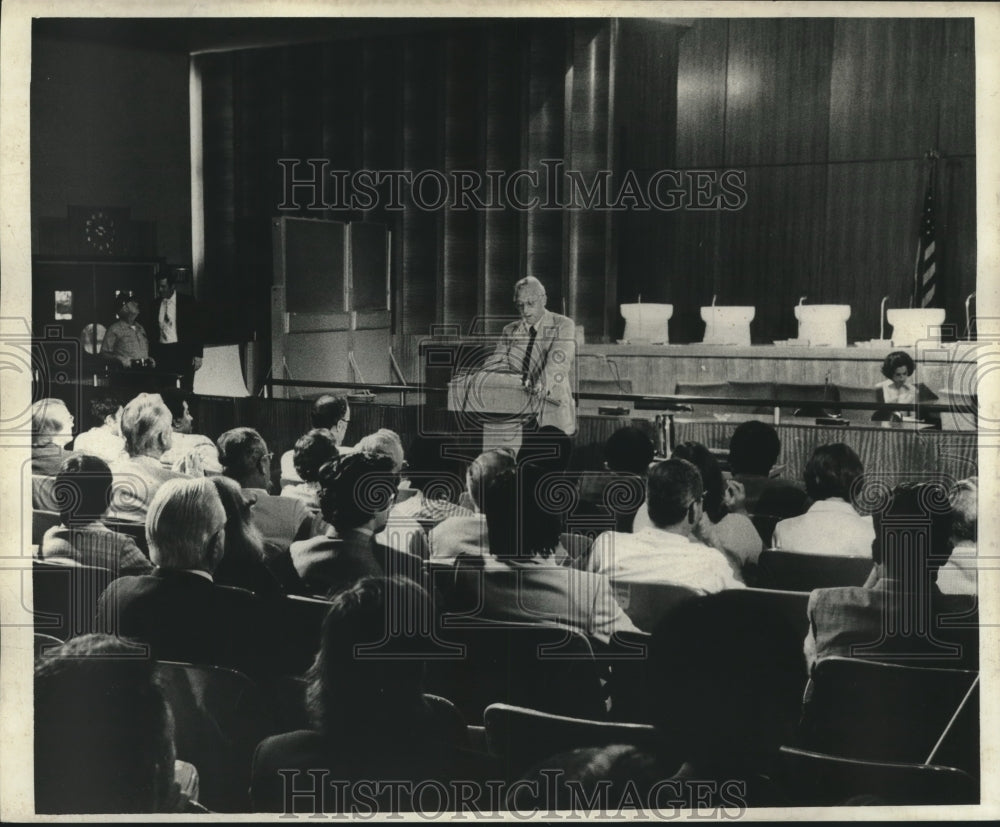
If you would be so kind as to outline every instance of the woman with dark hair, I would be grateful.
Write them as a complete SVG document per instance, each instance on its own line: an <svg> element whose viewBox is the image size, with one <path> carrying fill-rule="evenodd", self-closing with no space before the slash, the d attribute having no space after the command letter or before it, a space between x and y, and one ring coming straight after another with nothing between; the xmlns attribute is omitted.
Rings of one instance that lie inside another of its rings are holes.
<svg viewBox="0 0 1000 827"><path fill-rule="evenodd" d="M291 799L286 791L289 769L310 773L320 787L330 791L319 803L304 800L301 805L310 812L387 812L420 809L448 812L454 808L457 788L448 782L459 780L481 785L494 767L488 758L469 751L465 724L451 704L423 695L424 660L434 648L429 632L430 606L428 594L417 583L402 577L362 578L334 598L323 625L320 649L307 674L306 704L314 727L269 737L258 746L253 763L251 795L255 811L285 811Z"/></svg>
<svg viewBox="0 0 1000 827"><path fill-rule="evenodd" d="M332 595L368 576L381 576L385 573L375 554L375 535L384 527L398 488L399 476L394 459L390 456L359 451L345 455L323 465L317 474L318 499L322 514L331 527L326 534L292 543L290 547L291 560L301 580L312 593Z"/></svg>
<svg viewBox="0 0 1000 827"><path fill-rule="evenodd" d="M842 443L818 446L806 466L804 476L807 493L814 501L805 514L778 522L774 529L773 548L790 551L834 555L871 557L871 545L875 535L871 516L861 516L853 506L854 490L865 472L861 460L850 447Z"/></svg>
<svg viewBox="0 0 1000 827"><path fill-rule="evenodd" d="M265 563L266 554L264 539L252 519L253 496L240 487L234 480L223 476L214 476L209 479L214 484L226 513L224 552L221 561L213 572L213 579L219 584L247 589L261 596L269 596L281 593L280 585Z"/></svg>
<svg viewBox="0 0 1000 827"><path fill-rule="evenodd" d="M314 428L298 439L294 447L294 463L295 469L302 482L298 484L290 484L282 487L281 496L294 497L302 500L314 514L320 513L319 494L319 472L321 467L338 457L339 451L335 437L327 429Z"/></svg>
<svg viewBox="0 0 1000 827"><path fill-rule="evenodd" d="M742 580L742 570L745 565L756 563L764 544L752 521L743 513L734 513L742 506L745 491L741 483L733 479L726 480L718 460L704 445L696 442L686 442L676 446L671 458L688 460L699 469L704 486L703 515L694 532L696 539L722 552L726 557L737 579ZM652 525L647 509L643 508L636 515L633 528L633 533Z"/></svg>
<svg viewBox="0 0 1000 827"><path fill-rule="evenodd" d="M881 372L885 380L877 385L883 402L903 404L915 403L917 395L917 389L912 380L915 369L915 362L905 351L893 351L887 355L881 367Z"/></svg>

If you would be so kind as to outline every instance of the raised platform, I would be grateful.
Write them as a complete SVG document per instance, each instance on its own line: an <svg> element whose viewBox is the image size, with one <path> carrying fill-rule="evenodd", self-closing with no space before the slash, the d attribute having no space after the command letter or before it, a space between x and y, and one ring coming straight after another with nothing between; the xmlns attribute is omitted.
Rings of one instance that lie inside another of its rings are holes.
<svg viewBox="0 0 1000 827"><path fill-rule="evenodd" d="M634 394L673 394L678 382L758 381L820 384L824 382L857 387L873 387L885 379L880 372L882 361L891 349L871 349L857 346L839 347L816 347L781 345L725 346L700 344L672 345L634 345L588 344L577 348L577 380L630 380ZM976 358L984 346L976 342L955 342L907 348L917 363L916 379L935 391L943 388L973 394L976 382Z"/></svg>

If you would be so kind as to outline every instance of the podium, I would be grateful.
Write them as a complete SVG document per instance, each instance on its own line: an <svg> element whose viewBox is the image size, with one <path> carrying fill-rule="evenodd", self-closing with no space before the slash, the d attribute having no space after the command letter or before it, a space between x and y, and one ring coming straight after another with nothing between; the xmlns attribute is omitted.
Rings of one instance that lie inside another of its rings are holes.
<svg viewBox="0 0 1000 827"><path fill-rule="evenodd" d="M486 369L458 375L449 381L447 405L449 411L457 415L461 432L477 432L482 428L483 440L483 450L505 447L517 452L521 443L522 424L537 413L544 399L525 390L519 372Z"/></svg>

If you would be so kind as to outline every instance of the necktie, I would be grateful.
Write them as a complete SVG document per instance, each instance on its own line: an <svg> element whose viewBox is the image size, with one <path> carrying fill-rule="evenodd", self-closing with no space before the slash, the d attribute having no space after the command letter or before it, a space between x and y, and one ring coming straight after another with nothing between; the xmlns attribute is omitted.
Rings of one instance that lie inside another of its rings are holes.
<svg viewBox="0 0 1000 827"><path fill-rule="evenodd" d="M528 342L521 368L522 381L526 381L528 378L530 366L530 362L537 331L534 327L530 327L530 330Z"/></svg>

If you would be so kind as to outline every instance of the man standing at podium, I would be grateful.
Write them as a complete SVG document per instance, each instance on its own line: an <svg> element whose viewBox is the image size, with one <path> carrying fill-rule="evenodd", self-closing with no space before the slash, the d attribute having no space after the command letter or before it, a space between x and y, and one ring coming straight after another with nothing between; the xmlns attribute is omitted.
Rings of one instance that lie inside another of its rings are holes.
<svg viewBox="0 0 1000 827"><path fill-rule="evenodd" d="M535 416L524 425L526 432L551 426L569 437L576 432L576 414L571 381L571 375L576 349L574 320L546 309L546 290L538 279L530 276L518 280L514 287L514 303L521 319L505 326L491 363L502 363L506 369L520 372L523 387L531 394Z"/></svg>

